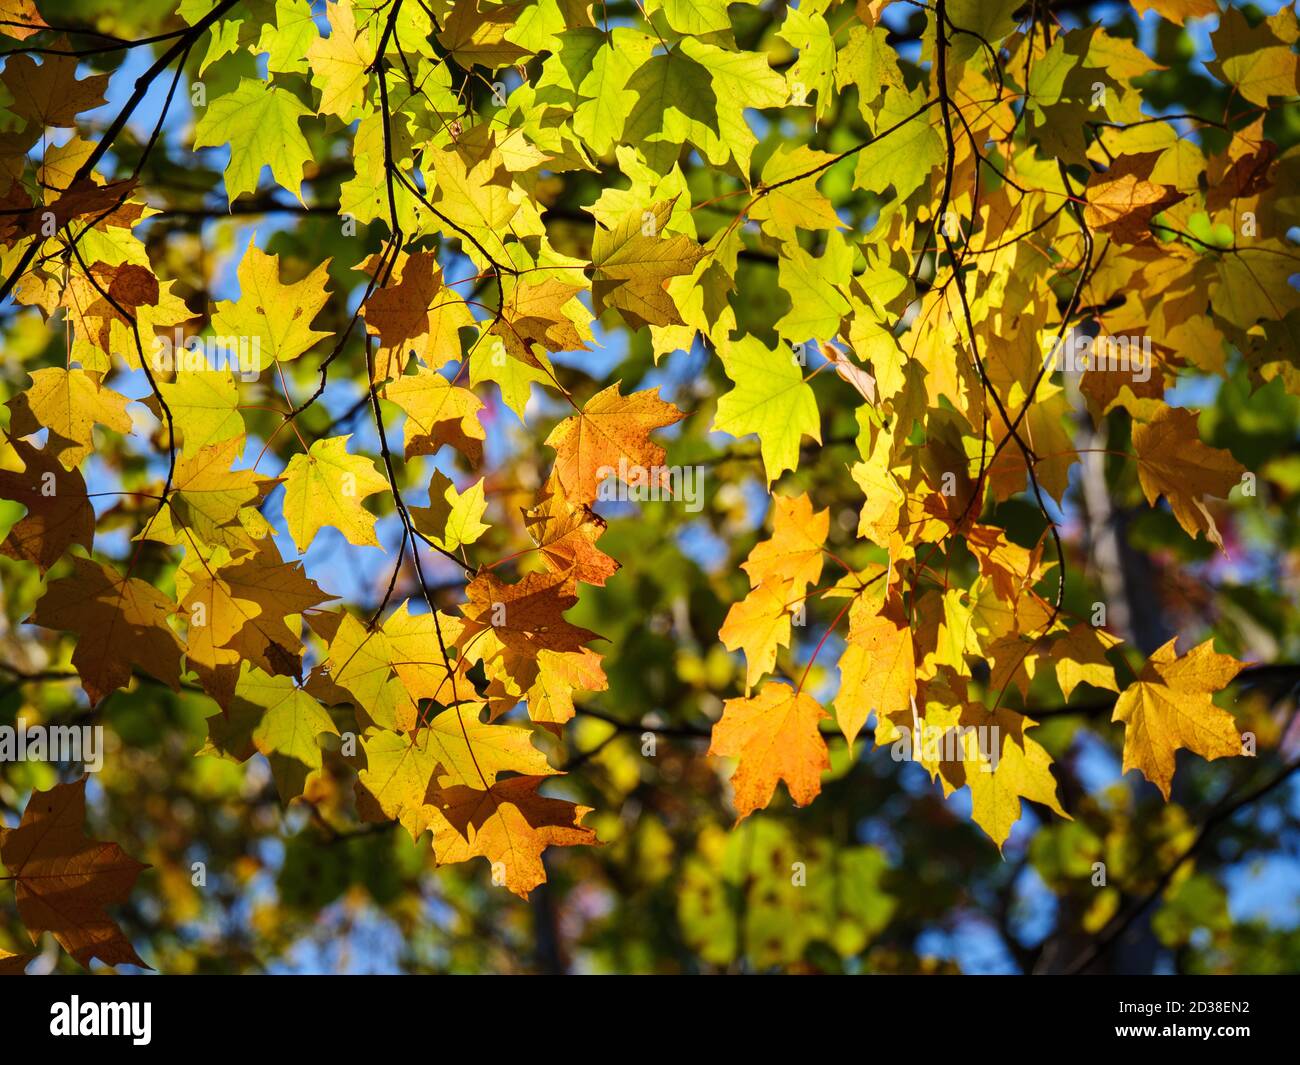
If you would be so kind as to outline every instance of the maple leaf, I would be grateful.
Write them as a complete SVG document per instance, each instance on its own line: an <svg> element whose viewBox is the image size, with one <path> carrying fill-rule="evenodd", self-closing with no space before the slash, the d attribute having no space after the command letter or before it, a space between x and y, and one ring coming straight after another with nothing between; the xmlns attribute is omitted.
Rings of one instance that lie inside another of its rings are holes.
<svg viewBox="0 0 1300 1065"><path fill-rule="evenodd" d="M479 704L470 703L447 709L422 728L407 735L382 730L361 742L367 765L359 772L356 791L363 816L375 821L399 820L417 842L424 831L442 821L437 804L438 790L457 787L485 790L496 784L500 774L509 772L541 777L554 774L543 753L532 745L529 730L506 725L487 725L478 719Z"/></svg>
<svg viewBox="0 0 1300 1065"><path fill-rule="evenodd" d="M458 491L450 480L439 471L435 471L430 486L430 507L410 507L410 513L416 528L445 550L450 551L474 542L491 527L481 521L487 505L482 478L463 492Z"/></svg>
<svg viewBox="0 0 1300 1065"><path fill-rule="evenodd" d="M147 866L127 856L117 844L96 841L84 835L86 776L75 782L33 791L17 829L0 829L0 858L15 883L18 914L35 944L46 930L84 968L95 958L109 965L129 964L149 969L104 907L125 903L139 875Z"/></svg>
<svg viewBox="0 0 1300 1065"><path fill-rule="evenodd" d="M686 235L661 236L660 231L671 215L675 200L655 204L642 214L628 212L613 229L597 226L592 245L592 294L595 313L600 316L608 306L617 309L632 328L654 325L680 324L682 320L664 285L672 277L690 273L705 251Z"/></svg>
<svg viewBox="0 0 1300 1065"><path fill-rule="evenodd" d="M991 712L976 704L962 703L936 715L928 703L925 721L928 726L949 729L949 736L940 741L940 751L949 745L959 757L942 761L938 767L946 794L964 785L971 791L972 817L1001 850L1022 812L1022 798L1038 802L1063 818L1070 819L1057 798L1057 784L1050 771L1051 759L1046 750L1025 734L1036 722L1004 707Z"/></svg>
<svg viewBox="0 0 1300 1065"><path fill-rule="evenodd" d="M441 374L422 368L415 374L401 376L385 385L381 395L399 406L407 416L404 431L404 454L407 459L418 455L435 454L443 444L450 444L476 464L482 459L482 442L487 439L479 414L484 405L470 390L452 384Z"/></svg>
<svg viewBox="0 0 1300 1065"><path fill-rule="evenodd" d="M238 652L223 646L238 634L249 619L260 614L263 609L259 603L239 597L227 582L219 576L221 562L230 555L226 548L217 548L209 559L201 559L197 554L191 555L177 573L177 594L188 621L185 654L186 669L194 672L201 686L224 710L228 710L233 698L240 671L241 658ZM191 559L198 559L197 571L193 571Z"/></svg>
<svg viewBox="0 0 1300 1065"><path fill-rule="evenodd" d="M389 489L388 481L378 473L372 461L362 456L348 453L346 449L350 434L316 441L306 454L294 454L285 471L284 515L291 536L300 553L305 551L322 527L329 526L338 529L349 542L358 545L380 546L373 529L377 518L362 507L361 501L368 496Z"/></svg>
<svg viewBox="0 0 1300 1065"><path fill-rule="evenodd" d="M1105 652L1121 643L1119 639L1102 630L1090 625L1075 625L1053 642L1049 655L1055 661L1057 679L1065 699L1069 700L1076 685L1085 682L1095 687L1118 692L1114 669L1105 656Z"/></svg>
<svg viewBox="0 0 1300 1065"><path fill-rule="evenodd" d="M66 228L70 222L93 214L95 223L105 226L131 224L124 214L133 210L131 205L122 210L119 206L137 185L134 179L103 185L96 185L88 179L81 179L70 186L52 202L33 204L24 189L17 183L13 184L3 199L6 206L16 211L0 220L0 239L11 246L28 237L47 235L51 225L56 229ZM123 292L120 284L117 292L109 291L115 298L120 295L126 296L125 302L143 303L156 302L156 277L153 281L154 299L141 298L131 299L131 294ZM50 161L44 169L50 182L57 185L61 177L55 174L54 160ZM152 276L145 268L134 266L130 272L138 278L144 275Z"/></svg>
<svg viewBox="0 0 1300 1065"><path fill-rule="evenodd" d="M267 254L255 245L255 235L250 238L237 273L241 294L238 301L219 301L213 319L213 329L219 335L246 338L261 358L255 369L261 370L272 361L285 362L296 359L329 333L312 329L311 323L329 299L324 286L328 271L328 259L300 281L289 285L280 282L279 256Z"/></svg>
<svg viewBox="0 0 1300 1065"><path fill-rule="evenodd" d="M193 537L206 544L221 544L230 548L251 547L253 538L238 521L241 511L264 494L275 483L248 469L234 471L232 464L238 451L242 450L243 439L231 438L222 443L202 448L194 455L180 459L177 463L167 507L163 509L139 536L173 544L193 542Z"/></svg>
<svg viewBox="0 0 1300 1065"><path fill-rule="evenodd" d="M375 290L366 302L365 309L367 323L386 347L396 346L426 335L430 328L430 311L443 285L441 271L433 253L418 253L406 258L398 281Z"/></svg>
<svg viewBox="0 0 1300 1065"><path fill-rule="evenodd" d="M864 600L857 600L850 609L850 626L845 648L839 660L840 691L835 701L835 717L846 739L852 743L872 712L883 718L901 714L909 709L917 690L915 650L912 633L898 608L871 614Z"/></svg>
<svg viewBox="0 0 1300 1065"><path fill-rule="evenodd" d="M23 440L9 440L9 444L22 464L20 471L0 469L0 497L20 503L27 508L27 514L12 526L0 547L0 552L10 558L34 562L43 573L56 563L74 543L89 551L94 539L95 516L82 475L75 469L68 470L47 450L39 450Z"/></svg>
<svg viewBox="0 0 1300 1065"><path fill-rule="evenodd" d="M438 812L428 801L428 792L439 764L436 751L429 744L428 730L409 736L384 730L362 740L361 747L365 757L365 766L359 770L355 788L359 813L363 819L375 823L398 821L416 841L438 821Z"/></svg>
<svg viewBox="0 0 1300 1065"><path fill-rule="evenodd" d="M323 591L298 562L284 562L270 537L258 542L258 551L221 567L215 577L226 588L246 615L235 633L224 644L237 652L239 656L269 673L298 673L297 660L301 658L301 640L288 628L285 618L303 613L336 597ZM255 612L242 605L251 604L259 608Z"/></svg>
<svg viewBox="0 0 1300 1065"><path fill-rule="evenodd" d="M647 485L669 488L669 471L662 466L666 451L648 438L652 430L670 425L686 417L684 412L659 398L657 388L621 396L619 381L587 400L580 413L559 423L544 442L557 452L554 474L567 499L574 504L588 504L597 500L600 481L612 476L624 478L627 470L643 473Z"/></svg>
<svg viewBox="0 0 1300 1065"><path fill-rule="evenodd" d="M777 495L772 496L772 534L770 538L757 544L741 567L748 574L752 587L774 580L791 580L796 593L802 593L808 586L816 583L822 572L824 546L829 527L829 509L814 512L808 494L792 497Z"/></svg>
<svg viewBox="0 0 1300 1065"><path fill-rule="evenodd" d="M526 50L506 40L506 32L514 25L523 4L484 5L481 0L470 0L454 7L437 37L440 43L465 70L476 64L493 69L513 63L530 53Z"/></svg>
<svg viewBox="0 0 1300 1065"><path fill-rule="evenodd" d="M189 621L186 648L186 666L195 671L202 686L227 711L233 699L242 661L246 661L268 674L301 675L301 639L288 626L286 619L332 599L307 577L298 563L283 563L270 537L258 542L258 551L232 562L226 549L219 548L207 559L177 572L177 591Z"/></svg>
<svg viewBox="0 0 1300 1065"><path fill-rule="evenodd" d="M405 684L394 675L394 668L400 657L383 629L369 630L349 614L343 614L329 642L328 654L325 661L333 682L350 694L361 712L359 716L363 727L372 724L394 731L407 731L416 727L418 716L416 704ZM422 664L435 662L430 653L423 658Z"/></svg>
<svg viewBox="0 0 1300 1065"><path fill-rule="evenodd" d="M54 367L31 371L31 386L7 402L12 414L10 433L15 436L28 436L45 428L51 433L44 450L54 452L66 470L76 468L94 448L93 425L101 424L119 433L130 433L133 421L125 411L128 398L102 384L102 375L88 373L80 368L68 369Z"/></svg>
<svg viewBox="0 0 1300 1065"><path fill-rule="evenodd" d="M728 650L744 649L747 664L746 683L747 690L755 685L764 673L772 672L779 647L789 645L791 637L791 611L800 601L792 581L769 580L751 590L745 598L731 606L718 635Z"/></svg>
<svg viewBox="0 0 1300 1065"><path fill-rule="evenodd" d="M71 55L46 55L38 66L31 54L10 55L0 76L0 81L8 91L12 101L6 106L14 113L30 120L38 126L75 127L77 114L96 108L105 103L104 91L109 81L109 74L95 74L83 79L77 79L78 60Z"/></svg>
<svg viewBox="0 0 1300 1065"><path fill-rule="evenodd" d="M1242 738L1231 713L1215 706L1210 696L1230 683L1245 664L1229 656L1216 653L1209 639L1181 657L1176 654L1176 637L1151 654L1137 680L1119 695L1111 720L1125 724L1125 734L1122 773L1136 767L1169 800L1177 749L1187 749L1209 760L1243 754Z"/></svg>
<svg viewBox="0 0 1300 1065"><path fill-rule="evenodd" d="M1217 56L1211 71L1253 103L1266 106L1271 96L1292 97L1300 93L1300 67L1293 47L1296 37L1294 16L1286 24L1284 11L1252 27L1242 11L1230 7L1223 15L1218 28L1211 37Z"/></svg>
<svg viewBox="0 0 1300 1065"><path fill-rule="evenodd" d="M374 45L371 33L357 29L352 0L342 0L337 3L331 2L326 4L326 16L332 30L327 38L317 37L307 49L306 55L312 74L312 83L321 91L320 112L336 115L346 123L359 116L364 100L370 65L374 57Z"/></svg>
<svg viewBox="0 0 1300 1065"><path fill-rule="evenodd" d="M490 139L473 152L468 142L439 152L430 158L437 177L434 205L442 217L437 220L448 226L447 235L462 240L462 250L484 270L492 263L490 249L499 248L506 254L502 238L519 209L518 199L511 194L513 184L500 153Z"/></svg>
<svg viewBox="0 0 1300 1065"><path fill-rule="evenodd" d="M1208 496L1226 498L1232 487L1240 483L1244 470L1227 451L1206 446L1200 441L1196 413L1180 408L1164 408L1149 422L1134 425L1133 444L1137 456L1139 481L1149 503L1154 504L1160 495L1165 495L1179 524L1193 537L1200 532L1222 549L1223 543L1215 522L1203 499Z"/></svg>
<svg viewBox="0 0 1300 1065"><path fill-rule="evenodd" d="M178 373L174 382L160 382L158 388L175 422L181 429L181 457L191 457L207 446L242 437L245 433L245 423L239 408L239 391L232 372L191 371Z"/></svg>
<svg viewBox="0 0 1300 1065"><path fill-rule="evenodd" d="M738 765L732 780L737 821L742 820L755 810L767 807L779 781L784 781L796 805L808 805L821 791L821 773L831 767L828 750L817 723L828 716L819 703L805 692L771 680L753 697L725 700L722 718L714 725L708 754L737 758Z"/></svg>
<svg viewBox="0 0 1300 1065"><path fill-rule="evenodd" d="M1215 0L1134 0L1133 6L1141 15L1152 9L1162 16L1181 25L1189 18L1197 18L1218 13L1219 8Z"/></svg>
<svg viewBox="0 0 1300 1065"><path fill-rule="evenodd" d="M800 441L805 434L821 442L820 419L811 388L804 381L800 366L789 347L781 343L770 351L755 337L747 336L719 346L719 353L728 376L735 384L735 389L719 398L713 426L715 430L739 437L753 432L758 435L764 466L769 484L777 479L783 471L798 469Z"/></svg>
<svg viewBox="0 0 1300 1065"><path fill-rule="evenodd" d="M602 586L619 568L619 563L594 545L606 528L606 523L586 504L573 504L563 493L554 474L540 491L535 505L524 511L525 523L547 566L554 572L567 574L577 581Z"/></svg>
<svg viewBox="0 0 1300 1065"><path fill-rule="evenodd" d="M435 827L434 852L439 864L456 863L480 856L502 869L502 885L523 898L547 879L540 855L547 846L598 845L596 833L580 824L591 808L537 794L537 789L547 777L518 776L497 782L487 790L458 786L438 789L433 798L441 820Z"/></svg>
<svg viewBox="0 0 1300 1065"><path fill-rule="evenodd" d="M274 73L301 73L307 70L307 51L319 36L310 4L305 0L275 0L275 26L263 23L258 41L253 49L256 53L268 55L267 69Z"/></svg>
<svg viewBox="0 0 1300 1065"><path fill-rule="evenodd" d="M151 584L134 577L124 577L114 569L85 558L73 557L73 575L50 582L30 619L31 623L78 634L71 660L92 706L130 680L132 667L136 667L179 691L181 644L165 620L175 612L176 604Z"/></svg>
<svg viewBox="0 0 1300 1065"><path fill-rule="evenodd" d="M338 729L324 707L291 677L267 675L255 667L245 667L239 678L229 710L208 719L210 751L226 753L240 762L259 752L268 759L280 799L285 804L302 794L309 775L322 769L322 754L317 738L323 734L338 735Z"/></svg>
<svg viewBox="0 0 1300 1065"><path fill-rule="evenodd" d="M794 241L796 228L811 231L842 228L843 224L837 216L829 199L817 190L816 183L820 171L836 159L833 155L815 150L803 145L781 145L763 166L760 189L766 191L750 212L750 217L764 223L764 228L779 239Z"/></svg>
<svg viewBox="0 0 1300 1065"><path fill-rule="evenodd" d="M563 652L544 649L537 653L537 677L526 693L527 707L530 720L558 735L563 725L575 715L574 693L578 691L602 691L608 689L608 679L602 667L602 656L586 648L576 652Z"/></svg>
<svg viewBox="0 0 1300 1065"><path fill-rule="evenodd" d="M407 352L414 352L427 367L435 369L461 354L457 330L474 325L473 319L463 299L445 285L435 254L422 252L407 256L394 265L386 284L374 291L363 307L369 329L378 336L385 349L392 349L397 357L389 359L382 350L376 360L376 379L399 375L405 364ZM376 256L365 264L365 270L373 275L381 265ZM387 372L380 372L380 366L387 366Z"/></svg>
<svg viewBox="0 0 1300 1065"><path fill-rule="evenodd" d="M31 0L1 0L0 5L0 34L24 41L48 26Z"/></svg>
<svg viewBox="0 0 1300 1065"><path fill-rule="evenodd" d="M225 171L226 193L231 204L244 192L255 192L262 167L269 164L275 180L302 202L301 187L303 167L312 157L312 152L299 127L299 121L313 113L291 93L256 78L242 78L235 90L211 101L195 125L194 148L230 145L230 160Z"/></svg>
<svg viewBox="0 0 1300 1065"><path fill-rule="evenodd" d="M570 578L563 574L529 573L514 584L504 582L489 571L482 571L471 581L466 590L469 602L465 606L466 626L464 635L467 641L477 634L486 631L501 645L518 655L534 659L542 649L556 651L579 651L587 641L598 638L595 633L572 624L563 618L563 613L577 602Z"/></svg>
<svg viewBox="0 0 1300 1065"><path fill-rule="evenodd" d="M1088 201L1084 211L1084 219L1093 230L1109 234L1117 241L1132 244L1151 239L1150 224L1155 215L1187 197L1172 187L1149 180L1160 153L1150 152L1123 156L1102 174L1094 174L1088 184Z"/></svg>
<svg viewBox="0 0 1300 1065"><path fill-rule="evenodd" d="M490 331L501 338L508 354L540 369L543 364L532 354L531 345L536 344L551 352L586 350L587 346L567 308L582 305L572 298L581 290L580 286L567 284L555 278L546 278L536 282L525 280L513 285L502 308L501 320Z"/></svg>

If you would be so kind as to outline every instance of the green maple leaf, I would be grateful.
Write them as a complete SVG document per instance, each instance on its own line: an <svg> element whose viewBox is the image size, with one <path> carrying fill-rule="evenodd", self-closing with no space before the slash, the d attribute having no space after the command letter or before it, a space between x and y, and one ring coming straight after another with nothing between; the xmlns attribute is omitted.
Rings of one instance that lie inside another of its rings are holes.
<svg viewBox="0 0 1300 1065"><path fill-rule="evenodd" d="M232 204L243 192L255 192L262 167L269 164L275 180L302 202L301 189L303 167L312 159L312 152L299 127L299 120L313 115L292 93L255 78L243 78L235 90L210 102L195 126L194 148L230 145L230 160L225 170L226 195Z"/></svg>
<svg viewBox="0 0 1300 1065"><path fill-rule="evenodd" d="M246 666L236 686L234 701L228 714L218 714L208 719L209 743L205 753L226 755L242 762L256 751L268 759L281 801L285 803L302 794L307 777L322 767L322 752L317 738L322 734L339 735L338 729L325 708L292 678L285 676L271 676L252 666Z"/></svg>
<svg viewBox="0 0 1300 1065"><path fill-rule="evenodd" d="M718 347L726 374L737 386L719 399L712 429L736 436L757 433L768 482L772 482L784 471L798 468L800 439L806 434L820 443L821 435L819 415L812 389L804 382L802 370L790 347L782 343L771 351L756 338L748 336Z"/></svg>

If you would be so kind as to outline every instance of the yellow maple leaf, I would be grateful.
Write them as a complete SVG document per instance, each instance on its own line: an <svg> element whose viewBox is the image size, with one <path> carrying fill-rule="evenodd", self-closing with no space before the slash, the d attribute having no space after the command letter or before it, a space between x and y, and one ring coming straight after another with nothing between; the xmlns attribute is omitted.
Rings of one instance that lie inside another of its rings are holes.
<svg viewBox="0 0 1300 1065"><path fill-rule="evenodd" d="M1165 495L1180 525L1194 538L1201 531L1222 550L1223 543L1214 520L1204 502L1206 496L1226 498L1232 487L1240 483L1244 469L1227 451L1210 447L1200 441L1196 413L1182 408L1164 408L1149 422L1135 425L1132 437L1137 456L1139 482L1149 503L1154 504L1160 495Z"/></svg>
<svg viewBox="0 0 1300 1065"><path fill-rule="evenodd" d="M325 289L329 260L319 263L308 276L295 283L283 284L280 280L279 256L265 253L254 244L255 235L250 239L237 273L241 293L238 301L219 301L211 323L216 336L246 338L257 350L256 369L264 369L273 361L286 362L298 358L330 333L313 329L310 324L330 298Z"/></svg>
<svg viewBox="0 0 1300 1065"><path fill-rule="evenodd" d="M678 325L683 321L664 285L671 277L691 273L706 250L685 234L660 235L671 214L675 199L654 205L643 213L628 211L612 230L598 225L592 243L592 297L597 317L608 307L617 308L631 327Z"/></svg>
<svg viewBox="0 0 1300 1065"><path fill-rule="evenodd" d="M872 712L883 718L909 711L916 690L916 664L912 633L897 608L881 613L860 612L856 602L850 612L850 628L845 648L839 660L840 689L834 703L836 719L846 739L852 743Z"/></svg>
<svg viewBox="0 0 1300 1065"><path fill-rule="evenodd" d="M93 426L99 424L123 434L131 432L132 419L125 409L130 399L102 384L102 374L89 373L79 368L50 367L31 371L31 386L8 402L12 415L10 434L21 438L48 428L51 438L44 449L56 455L65 469L74 469L94 449Z"/></svg>
<svg viewBox="0 0 1300 1065"><path fill-rule="evenodd" d="M1126 725L1122 772L1135 768L1158 787L1168 801L1175 768L1175 754L1178 749L1188 749L1208 760L1243 754L1241 736L1232 714L1214 705L1210 696L1230 683L1245 664L1232 657L1214 652L1212 640L1207 640L1180 658L1176 653L1177 636L1151 654L1138 680L1123 691L1116 703L1111 720Z"/></svg>
<svg viewBox="0 0 1300 1065"><path fill-rule="evenodd" d="M351 544L380 546L373 529L377 518L360 504L369 495L389 489L388 481L378 473L370 459L347 453L346 447L350 434L316 441L307 453L294 455L285 472L284 516L291 536L300 553L305 551L322 527L329 526L338 529Z"/></svg>
<svg viewBox="0 0 1300 1065"><path fill-rule="evenodd" d="M328 37L317 37L307 50L313 85L321 91L319 113L336 115L346 123L358 117L363 103L370 65L374 58L375 48L372 32L358 29L351 0L340 0L326 4L326 17L332 30Z"/></svg>
<svg viewBox="0 0 1300 1065"><path fill-rule="evenodd" d="M439 864L450 864L484 856L493 865L494 881L523 897L547 878L540 856L547 846L599 845L595 831L580 824L591 808L537 794L537 789L548 777L517 776L498 781L486 790L458 786L436 790L435 797L440 819L435 827L434 852Z"/></svg>
<svg viewBox="0 0 1300 1065"><path fill-rule="evenodd" d="M751 689L764 674L773 670L779 646L789 646L791 635L791 608L797 604L799 597L795 592L793 582L773 579L751 590L743 600L732 604L718 634L728 650L744 649L747 664L746 687Z"/></svg>
<svg viewBox="0 0 1300 1065"><path fill-rule="evenodd" d="M742 565L753 587L773 579L788 579L793 583L795 596L800 595L821 576L823 561L823 547L829 528L829 508L814 513L809 496L805 493L795 497L773 496L772 533L770 538L757 544Z"/></svg>
<svg viewBox="0 0 1300 1065"><path fill-rule="evenodd" d="M454 385L439 373L421 368L417 373L403 375L385 385L382 396L398 405L406 415L404 430L404 454L406 458L435 454L443 444L450 444L476 464L482 459L482 444L487 438L478 414L484 404L468 389Z"/></svg>

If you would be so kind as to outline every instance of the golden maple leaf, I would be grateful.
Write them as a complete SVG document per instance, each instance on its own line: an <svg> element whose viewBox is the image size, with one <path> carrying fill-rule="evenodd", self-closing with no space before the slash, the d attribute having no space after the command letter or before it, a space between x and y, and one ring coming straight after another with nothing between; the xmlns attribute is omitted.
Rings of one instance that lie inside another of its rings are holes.
<svg viewBox="0 0 1300 1065"><path fill-rule="evenodd" d="M600 482L608 477L620 475L620 470L642 471L647 485L665 489L670 487L669 472L661 466L666 453L663 448L649 440L649 432L673 424L687 416L680 409L658 398L658 389L636 392L624 397L619 392L619 381L589 399L577 415L566 419L555 427L544 443L557 451L554 473L568 500L577 504L596 502Z"/></svg>
<svg viewBox="0 0 1300 1065"><path fill-rule="evenodd" d="M1230 683L1245 664L1232 657L1214 652L1212 640L1207 640L1180 658L1176 654L1177 636L1155 651L1149 658L1139 678L1118 697L1111 720L1125 724L1122 772L1135 768L1158 787L1168 801L1175 768L1175 754L1178 749L1188 749L1208 760L1243 754L1242 739L1232 714L1214 705L1210 696Z"/></svg>
<svg viewBox="0 0 1300 1065"><path fill-rule="evenodd" d="M784 781L796 805L808 805L821 791L821 773L831 767L828 750L817 723L828 716L819 703L805 692L771 680L753 697L726 700L721 719L714 725L708 754L735 757L738 763L732 782L737 821L768 805L779 781Z"/></svg>

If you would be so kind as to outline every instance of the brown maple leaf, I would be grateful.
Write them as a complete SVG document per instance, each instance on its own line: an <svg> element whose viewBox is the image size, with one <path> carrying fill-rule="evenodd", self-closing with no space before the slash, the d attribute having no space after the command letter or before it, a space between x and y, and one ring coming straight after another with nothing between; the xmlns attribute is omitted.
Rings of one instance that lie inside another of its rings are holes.
<svg viewBox="0 0 1300 1065"><path fill-rule="evenodd" d="M571 624L562 614L577 602L571 578L564 574L530 573L514 584L505 583L489 571L483 571L467 587L468 602L464 608L467 620L462 637L465 645L478 634L488 630L510 651L534 659L542 649L554 651L578 651L589 641L598 638L598 634Z"/></svg>
<svg viewBox="0 0 1300 1065"><path fill-rule="evenodd" d="M29 54L10 56L0 79L13 97L8 109L40 126L74 127L78 113L99 107L105 103L104 91L109 81L109 73L95 74L80 80L76 77L79 64L77 57L70 55L46 55L39 66Z"/></svg>
<svg viewBox="0 0 1300 1065"><path fill-rule="evenodd" d="M75 633L79 636L71 659L92 706L130 680L133 665L179 691L181 644L165 619L175 612L176 604L147 581L124 576L92 560L78 557L73 559L74 575L51 582L29 621L34 624Z"/></svg>
<svg viewBox="0 0 1300 1065"><path fill-rule="evenodd" d="M148 968L104 907L125 902L141 871L149 867L126 855L117 844L94 841L85 835L85 776L72 784L57 784L48 791L34 791L17 829L0 829L0 858L16 885L17 910L34 943L47 930L81 966L96 958L109 965L128 964Z"/></svg>
<svg viewBox="0 0 1300 1065"><path fill-rule="evenodd" d="M27 508L27 514L13 525L0 550L7 557L35 563L43 574L62 557L71 545L76 544L90 550L93 542L95 515L88 498L84 479L77 469L68 470L53 456L20 439L9 440L26 467L21 473L0 470L0 496L20 503Z"/></svg>

